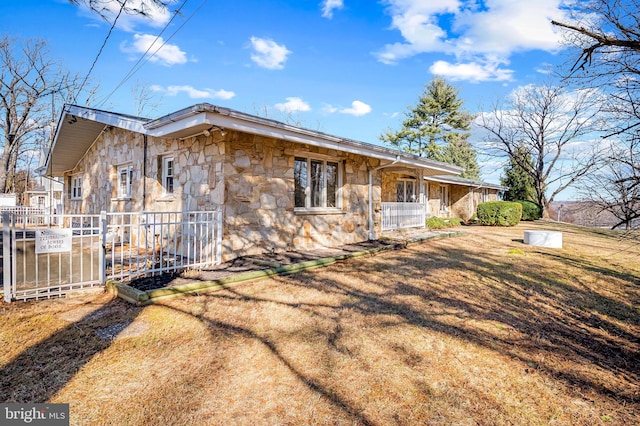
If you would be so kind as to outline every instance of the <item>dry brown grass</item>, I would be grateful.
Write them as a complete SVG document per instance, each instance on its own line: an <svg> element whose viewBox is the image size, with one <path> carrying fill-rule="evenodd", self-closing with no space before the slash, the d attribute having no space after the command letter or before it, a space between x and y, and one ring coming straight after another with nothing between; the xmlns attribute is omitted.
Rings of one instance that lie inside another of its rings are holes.
<svg viewBox="0 0 640 426"><path fill-rule="evenodd" d="M89 425L338 424L546 425L637 424L640 420L640 242L564 226L564 248L559 250L523 246L522 230L534 227L555 228L555 224L536 223L510 228L467 228L464 236L412 245L408 248L212 294L187 297L144 308L135 308L106 296L6 305L0 308L0 401L71 402L71 424Z"/></svg>

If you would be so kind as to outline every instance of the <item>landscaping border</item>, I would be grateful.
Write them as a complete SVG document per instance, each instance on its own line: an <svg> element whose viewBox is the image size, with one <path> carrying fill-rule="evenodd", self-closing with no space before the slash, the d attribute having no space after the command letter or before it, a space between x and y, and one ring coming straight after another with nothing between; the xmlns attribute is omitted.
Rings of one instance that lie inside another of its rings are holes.
<svg viewBox="0 0 640 426"><path fill-rule="evenodd" d="M281 275L286 275L316 268L328 266L337 262L368 255L374 255L382 251L402 249L408 245L422 242L427 240L454 237L465 234L464 230L454 232L441 232L436 235L414 238L394 239L397 243L356 252L352 252L326 258L318 259L260 270L243 272L230 276L214 280L186 284L173 287L166 287L145 291L139 290L123 283L112 281L106 283L107 291L128 302L138 306L144 306L165 300L186 295L192 295L222 290L236 286Z"/></svg>

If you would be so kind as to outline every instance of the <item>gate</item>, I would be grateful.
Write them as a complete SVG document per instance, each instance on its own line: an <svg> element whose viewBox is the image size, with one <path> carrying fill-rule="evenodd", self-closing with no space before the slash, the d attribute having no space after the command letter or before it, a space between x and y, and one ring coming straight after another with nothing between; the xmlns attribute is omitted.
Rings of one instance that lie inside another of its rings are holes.
<svg viewBox="0 0 640 426"><path fill-rule="evenodd" d="M102 213L98 215L27 215L9 212L2 212L1 265L2 269L0 290L5 301L49 298L77 290L103 286L108 278L123 281L193 268L202 268L221 263L222 217L221 208L214 211L194 212L184 212Z"/></svg>

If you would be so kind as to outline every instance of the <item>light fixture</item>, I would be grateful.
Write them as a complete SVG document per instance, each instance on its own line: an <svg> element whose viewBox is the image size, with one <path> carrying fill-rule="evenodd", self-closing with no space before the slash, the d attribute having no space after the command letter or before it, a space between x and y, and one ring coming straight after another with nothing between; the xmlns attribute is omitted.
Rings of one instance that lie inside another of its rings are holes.
<svg viewBox="0 0 640 426"><path fill-rule="evenodd" d="M214 125L209 128L210 129L206 129L201 133L205 136L208 137L210 136L212 131L219 130L222 137L226 136L226 132L224 128Z"/></svg>
<svg viewBox="0 0 640 426"><path fill-rule="evenodd" d="M221 127L216 125L212 125L212 126L198 133L191 135L178 138L181 140L185 140L189 138L196 137L200 135L204 135L206 137L210 137L213 132L217 130L220 131L221 136L225 137L227 133L225 129Z"/></svg>

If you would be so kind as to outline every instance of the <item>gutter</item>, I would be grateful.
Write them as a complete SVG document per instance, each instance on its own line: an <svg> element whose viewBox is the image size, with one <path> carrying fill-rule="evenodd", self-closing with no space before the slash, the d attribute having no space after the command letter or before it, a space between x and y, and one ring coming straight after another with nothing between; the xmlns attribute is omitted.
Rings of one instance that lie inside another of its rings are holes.
<svg viewBox="0 0 640 426"><path fill-rule="evenodd" d="M373 228L374 224L373 219L373 199L372 194L373 186L372 181L374 171L382 170L380 169L391 166L399 162L400 160L400 156L398 153L395 160L390 163L385 164L368 170L368 191L369 201L368 205L369 229L369 240L375 240L375 233Z"/></svg>

